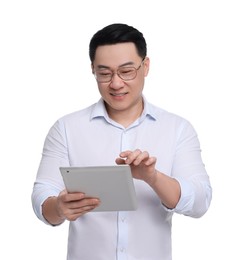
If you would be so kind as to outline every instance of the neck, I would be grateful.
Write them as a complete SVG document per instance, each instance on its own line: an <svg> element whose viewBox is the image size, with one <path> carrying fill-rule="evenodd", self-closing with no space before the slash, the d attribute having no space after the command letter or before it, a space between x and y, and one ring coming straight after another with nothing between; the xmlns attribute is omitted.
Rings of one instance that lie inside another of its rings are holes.
<svg viewBox="0 0 243 260"><path fill-rule="evenodd" d="M106 104L108 114L109 114L109 117L116 122L122 125L126 128L127 127L140 117L143 111L143 100L141 100L135 104L131 107L124 110L117 110L110 108L107 107L107 105Z"/></svg>

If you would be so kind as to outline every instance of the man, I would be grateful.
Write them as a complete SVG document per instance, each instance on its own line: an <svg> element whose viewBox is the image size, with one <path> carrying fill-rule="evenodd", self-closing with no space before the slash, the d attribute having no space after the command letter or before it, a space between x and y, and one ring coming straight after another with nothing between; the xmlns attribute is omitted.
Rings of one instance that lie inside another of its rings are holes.
<svg viewBox="0 0 243 260"><path fill-rule="evenodd" d="M131 26L124 24L112 24L97 32L91 39L89 52L91 61L91 68L97 82L101 98L98 102L84 109L65 116L59 119L50 130L45 141L42 158L33 190L32 199L36 215L44 222L51 225L59 225L66 220L70 221L67 260L104 260L121 259L168 260L172 259L171 240L171 224L173 213L177 213L197 218L203 216L207 211L211 202L212 192L210 182L201 158L200 145L195 130L187 120L168 112L149 103L143 95L145 79L149 71L150 61L147 55L146 42L141 32ZM130 164L134 181L138 202L138 207L137 211L103 212L91 212L101 203L98 198L88 198L82 193L67 193L59 170L59 166L87 166L110 165L116 164Z"/></svg>

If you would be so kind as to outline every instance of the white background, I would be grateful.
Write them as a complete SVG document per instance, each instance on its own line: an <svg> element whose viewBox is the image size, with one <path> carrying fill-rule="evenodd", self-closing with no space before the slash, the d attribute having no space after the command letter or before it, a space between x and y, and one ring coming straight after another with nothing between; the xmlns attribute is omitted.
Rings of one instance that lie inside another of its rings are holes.
<svg viewBox="0 0 243 260"><path fill-rule="evenodd" d="M170 111L187 118L197 130L201 144L203 158L213 186L213 199L210 209L203 218L196 219L175 215L173 223L173 248L174 260L227 259L243 259L242 242L242 187L243 107L242 103L243 73L243 9L240 1L209 0L199 1L145 1L141 0L105 1L61 1L47 0L37 1L15 1L8 0L0 2L0 116L1 124L0 131L1 157L0 222L1 241L0 259L27 259L65 260L68 228L67 223L62 226L53 228L44 224L37 219L33 212L30 198L33 184L41 155L44 139L50 127L60 116L82 108L96 101L99 97L95 81L91 73L88 52L89 41L93 34L104 26L114 22L123 22L134 26L143 32L148 44L148 55L151 60L150 73L146 81L145 94L148 100Z"/></svg>

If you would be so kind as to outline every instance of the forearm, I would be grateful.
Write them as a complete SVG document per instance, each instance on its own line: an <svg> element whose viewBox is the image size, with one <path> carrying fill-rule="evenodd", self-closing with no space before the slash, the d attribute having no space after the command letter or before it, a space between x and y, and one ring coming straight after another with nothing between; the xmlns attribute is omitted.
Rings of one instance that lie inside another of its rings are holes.
<svg viewBox="0 0 243 260"><path fill-rule="evenodd" d="M180 185L178 181L177 180L157 171L156 172L156 176L154 180L150 185L159 197L163 205L170 209L171 209L175 208L180 198L181 192Z"/></svg>
<svg viewBox="0 0 243 260"><path fill-rule="evenodd" d="M43 203L42 208L42 213L45 219L52 225L58 225L64 222L66 220L60 216L58 212L57 205L57 197L50 197Z"/></svg>

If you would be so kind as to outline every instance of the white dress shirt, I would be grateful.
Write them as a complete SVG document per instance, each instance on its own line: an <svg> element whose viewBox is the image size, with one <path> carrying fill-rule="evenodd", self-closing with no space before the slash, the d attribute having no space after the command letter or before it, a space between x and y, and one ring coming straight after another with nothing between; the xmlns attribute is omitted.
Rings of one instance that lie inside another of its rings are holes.
<svg viewBox="0 0 243 260"><path fill-rule="evenodd" d="M48 224L42 214L42 204L49 196L57 196L65 187L59 170L59 166L83 166L114 165L116 159L121 151L139 149L143 151L148 151L150 155L157 157L156 169L178 180L181 186L181 197L175 209L170 210L162 205L159 198L150 186L141 180L134 180L138 203L138 210L128 212L91 212L70 223L67 258L69 260L172 260L171 243L171 234L172 216L174 212L197 218L202 216L207 210L211 202L212 192L209 179L202 161L200 146L196 132L188 121L174 114L170 113L147 102L144 97L144 111L140 118L126 128L110 119L107 113L102 99L97 103L86 108L60 118L49 131L44 144L43 153L33 190L32 197L33 208L39 219Z"/></svg>

